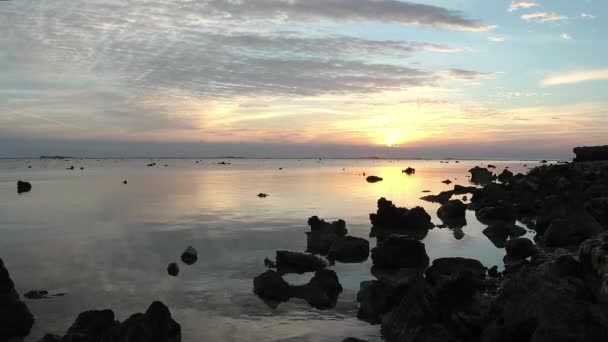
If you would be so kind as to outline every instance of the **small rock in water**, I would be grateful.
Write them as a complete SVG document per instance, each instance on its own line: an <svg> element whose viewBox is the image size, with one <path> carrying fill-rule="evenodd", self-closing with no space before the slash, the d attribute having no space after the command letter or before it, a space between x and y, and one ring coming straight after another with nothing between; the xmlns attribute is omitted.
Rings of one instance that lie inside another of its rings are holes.
<svg viewBox="0 0 608 342"><path fill-rule="evenodd" d="M416 170L414 168L410 167L409 167L406 169L402 170L402 173L407 173L405 174L410 175L415 174Z"/></svg>
<svg viewBox="0 0 608 342"><path fill-rule="evenodd" d="M123 184L128 184L127 180L125 180L124 179Z"/></svg>
<svg viewBox="0 0 608 342"><path fill-rule="evenodd" d="M31 183L23 181L18 181L17 186L18 193L28 192L31 191L32 188Z"/></svg>
<svg viewBox="0 0 608 342"><path fill-rule="evenodd" d="M80 167L80 170L84 170L84 167Z"/></svg>
<svg viewBox="0 0 608 342"><path fill-rule="evenodd" d="M379 182L383 180L383 178L376 176L368 176L366 179L367 182L370 183L374 183Z"/></svg>
<svg viewBox="0 0 608 342"><path fill-rule="evenodd" d="M449 184L448 185L452 183L452 181L448 179L445 180L441 182L445 184Z"/></svg>
<svg viewBox="0 0 608 342"><path fill-rule="evenodd" d="M496 166L495 165L489 164L488 163L487 168L494 168L495 170Z"/></svg>
<svg viewBox="0 0 608 342"><path fill-rule="evenodd" d="M269 196L268 194L264 193L259 193L257 196L261 198L265 198Z"/></svg>
<svg viewBox="0 0 608 342"><path fill-rule="evenodd" d="M168 274L175 277L176 276L177 276L180 270L179 271L179 267L176 262L173 262L168 265L167 270Z"/></svg>
<svg viewBox="0 0 608 342"><path fill-rule="evenodd" d="M74 170L74 166L73 165L68 168L65 170Z"/></svg>
<svg viewBox="0 0 608 342"><path fill-rule="evenodd" d="M181 259L185 264L190 265L194 264L198 259L198 252L191 246L190 246L181 254Z"/></svg>
<svg viewBox="0 0 608 342"><path fill-rule="evenodd" d="M32 165L28 166L28 168L33 168L30 166Z"/></svg>
<svg viewBox="0 0 608 342"><path fill-rule="evenodd" d="M151 163L147 165L149 167L156 166L156 163Z"/></svg>
<svg viewBox="0 0 608 342"><path fill-rule="evenodd" d="M30 299L39 299L48 298L49 292L45 290L33 290L24 294L24 297Z"/></svg>
<svg viewBox="0 0 608 342"><path fill-rule="evenodd" d="M429 193L432 191L428 190L423 190L422 193Z"/></svg>

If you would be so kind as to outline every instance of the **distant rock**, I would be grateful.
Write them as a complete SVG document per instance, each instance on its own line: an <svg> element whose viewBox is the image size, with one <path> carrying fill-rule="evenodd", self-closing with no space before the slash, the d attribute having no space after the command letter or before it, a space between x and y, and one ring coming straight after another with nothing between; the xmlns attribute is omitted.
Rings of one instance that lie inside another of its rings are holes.
<svg viewBox="0 0 608 342"><path fill-rule="evenodd" d="M448 179L445 180L441 182L445 184L449 184L448 185L452 183L452 181Z"/></svg>
<svg viewBox="0 0 608 342"><path fill-rule="evenodd" d="M425 245L418 241L402 236L392 236L385 240L379 241L377 247L373 248L371 252L372 261L375 267L388 269L411 268L423 268L429 265L429 258L426 252Z"/></svg>
<svg viewBox="0 0 608 342"><path fill-rule="evenodd" d="M468 171L471 173L471 182L483 185L491 183L493 180L493 174L487 169L476 166Z"/></svg>
<svg viewBox="0 0 608 342"><path fill-rule="evenodd" d="M24 294L25 298L33 300L46 299L57 297L60 297L65 295L65 293L62 293L52 294L45 290L32 290Z"/></svg>
<svg viewBox="0 0 608 342"><path fill-rule="evenodd" d="M348 236L344 236L334 241L331 246L328 253L328 259L338 261L344 263L354 263L363 262L368 259L370 251L369 241L363 238Z"/></svg>
<svg viewBox="0 0 608 342"><path fill-rule="evenodd" d="M264 193L259 193L257 196L261 198L265 198L269 196L268 194Z"/></svg>
<svg viewBox="0 0 608 342"><path fill-rule="evenodd" d="M374 183L379 182L383 180L383 178L376 176L371 175L373 176L367 176L366 181L369 183Z"/></svg>
<svg viewBox="0 0 608 342"><path fill-rule="evenodd" d="M326 255L334 242L338 239L347 235L346 222L343 220L339 220L331 222L327 222L317 216L313 216L308 219L308 223L310 227L310 231L306 232L307 238L307 251L310 252Z"/></svg>
<svg viewBox="0 0 608 342"><path fill-rule="evenodd" d="M167 272L169 275L174 276L174 277L178 275L180 270L179 267L176 262L171 262L167 267Z"/></svg>
<svg viewBox="0 0 608 342"><path fill-rule="evenodd" d="M303 253L286 251L276 251L276 262L277 272L280 274L296 273L301 274L308 272L314 272L327 267L327 262L320 258L311 254L307 254Z"/></svg>
<svg viewBox="0 0 608 342"><path fill-rule="evenodd" d="M17 189L18 193L22 193L31 191L32 187L31 183L23 181L18 181L17 184Z"/></svg>
<svg viewBox="0 0 608 342"><path fill-rule="evenodd" d="M154 163L150 163L146 165L149 167L157 166L156 165L156 163L152 162Z"/></svg>
<svg viewBox="0 0 608 342"><path fill-rule="evenodd" d="M410 167L407 168L402 170L402 173L407 173L405 174L410 175L415 174L416 170L414 168Z"/></svg>
<svg viewBox="0 0 608 342"><path fill-rule="evenodd" d="M127 180L125 180L124 179L123 184L128 184Z"/></svg>
<svg viewBox="0 0 608 342"><path fill-rule="evenodd" d="M14 284L6 268L2 259L0 259L0 340L7 340L20 338L28 335L34 322L34 317L26 305L20 298L14 287Z"/></svg>
<svg viewBox="0 0 608 342"><path fill-rule="evenodd" d="M191 246L190 246L181 254L181 259L185 264L190 265L194 264L198 259L198 252Z"/></svg>
<svg viewBox="0 0 608 342"><path fill-rule="evenodd" d="M490 168L496 169L496 166L492 164L488 164L487 166L488 170Z"/></svg>
<svg viewBox="0 0 608 342"><path fill-rule="evenodd" d="M603 146L585 147L577 147L573 150L576 156L574 159L575 162L594 161L603 161L608 160L608 144Z"/></svg>

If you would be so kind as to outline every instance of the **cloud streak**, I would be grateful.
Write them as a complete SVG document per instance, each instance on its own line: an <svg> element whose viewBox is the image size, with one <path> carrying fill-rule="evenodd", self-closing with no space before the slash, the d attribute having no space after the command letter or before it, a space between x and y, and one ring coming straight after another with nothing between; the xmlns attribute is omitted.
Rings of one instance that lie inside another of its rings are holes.
<svg viewBox="0 0 608 342"><path fill-rule="evenodd" d="M581 71L576 71L553 75L542 80L540 83L543 86L550 86L567 85L576 84L594 81L608 81L608 69L599 69L601 70Z"/></svg>
<svg viewBox="0 0 608 342"><path fill-rule="evenodd" d="M516 11L522 9L526 9L539 6L538 5L538 4L534 2L520 1L512 1L508 9L509 13L510 12Z"/></svg>
<svg viewBox="0 0 608 342"><path fill-rule="evenodd" d="M525 14L521 15L521 19L527 21L533 21L542 23L562 21L567 19L567 17L556 13L544 12L537 12L533 13Z"/></svg>

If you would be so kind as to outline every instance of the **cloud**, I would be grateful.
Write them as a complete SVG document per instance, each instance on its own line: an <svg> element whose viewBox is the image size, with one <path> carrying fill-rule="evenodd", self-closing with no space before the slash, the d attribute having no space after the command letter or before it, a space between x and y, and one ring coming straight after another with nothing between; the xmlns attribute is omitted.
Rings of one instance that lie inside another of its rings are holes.
<svg viewBox="0 0 608 342"><path fill-rule="evenodd" d="M565 20L567 19L567 17L555 13L541 12L537 12L535 13L525 14L521 15L521 19L527 21L534 21L543 23L548 22L553 22Z"/></svg>
<svg viewBox="0 0 608 342"><path fill-rule="evenodd" d="M510 12L516 11L522 9L526 9L538 6L538 4L534 2L520 1L512 1L508 10Z"/></svg>
<svg viewBox="0 0 608 342"><path fill-rule="evenodd" d="M553 75L542 80L540 84L543 86L553 86L562 85L577 84L586 82L597 81L604 81L608 80L608 69L599 69L601 70L581 71L576 71Z"/></svg>
<svg viewBox="0 0 608 342"><path fill-rule="evenodd" d="M502 36L489 36L487 39L492 42L502 42L506 41L506 37Z"/></svg>
<svg viewBox="0 0 608 342"><path fill-rule="evenodd" d="M586 19L594 19L595 17L594 15L586 13L581 13L580 16L581 18Z"/></svg>
<svg viewBox="0 0 608 342"><path fill-rule="evenodd" d="M455 68L447 70L447 75L451 78L458 80L465 81L473 81L482 79L486 79L492 76L492 73L487 73L468 70L458 69Z"/></svg>
<svg viewBox="0 0 608 342"><path fill-rule="evenodd" d="M561 38L565 40L572 40L573 38L570 34L564 33L560 35Z"/></svg>

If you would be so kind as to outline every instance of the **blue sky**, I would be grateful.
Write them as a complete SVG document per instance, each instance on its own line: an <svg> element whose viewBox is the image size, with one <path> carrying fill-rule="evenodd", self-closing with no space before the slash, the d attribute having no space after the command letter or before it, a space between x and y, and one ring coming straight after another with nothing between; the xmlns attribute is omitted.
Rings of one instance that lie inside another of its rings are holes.
<svg viewBox="0 0 608 342"><path fill-rule="evenodd" d="M375 155L397 157L446 157L446 153L465 158L523 158L568 157L574 145L606 144L604 136L608 129L608 95L607 30L608 2L600 0L544 0L532 1L488 0L421 0L417 1L377 0L255 0L239 2L225 0L57 1L12 0L0 2L0 114L0 157L63 154L107 156L148 156L159 154L178 156L237 155L287 157L309 156L344 157Z"/></svg>

